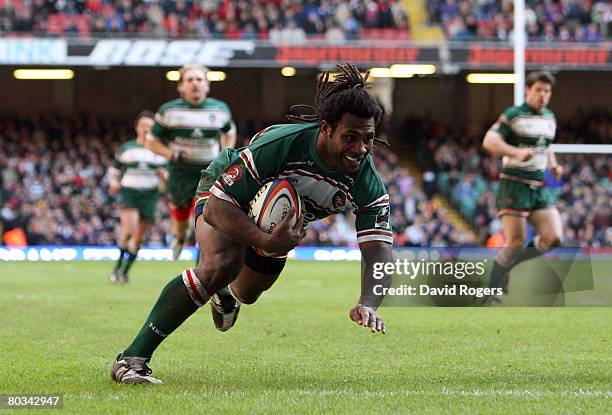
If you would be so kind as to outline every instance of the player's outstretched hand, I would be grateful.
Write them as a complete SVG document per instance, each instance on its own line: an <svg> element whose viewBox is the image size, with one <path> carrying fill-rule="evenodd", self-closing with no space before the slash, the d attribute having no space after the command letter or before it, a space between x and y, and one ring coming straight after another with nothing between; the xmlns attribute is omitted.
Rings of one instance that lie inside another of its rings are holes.
<svg viewBox="0 0 612 415"><path fill-rule="evenodd" d="M349 313L349 318L356 323L365 327L369 328L372 333L380 332L385 335L386 331L386 326L382 319L377 314L375 310L370 307L359 304L351 309Z"/></svg>
<svg viewBox="0 0 612 415"><path fill-rule="evenodd" d="M265 250L269 252L280 252L278 253L288 252L299 244L300 240L305 236L305 231L303 228L303 214L298 218L295 225L291 226L290 221L295 213L295 209L293 206L286 217L272 232L266 243L266 246L262 247Z"/></svg>
<svg viewBox="0 0 612 415"><path fill-rule="evenodd" d="M529 160L533 157L535 153L534 149L530 148L520 148L516 151L515 158L516 158L520 161L524 162Z"/></svg>

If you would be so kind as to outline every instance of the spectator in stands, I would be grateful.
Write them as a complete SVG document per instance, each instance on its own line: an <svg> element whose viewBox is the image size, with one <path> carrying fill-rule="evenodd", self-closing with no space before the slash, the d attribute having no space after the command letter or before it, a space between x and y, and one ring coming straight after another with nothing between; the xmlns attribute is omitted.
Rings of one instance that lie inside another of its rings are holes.
<svg viewBox="0 0 612 415"><path fill-rule="evenodd" d="M558 41L599 42L605 39L609 39L612 34L609 29L612 21L612 6L609 2L600 0L590 1L566 0L557 1L549 0L526 1L526 26L529 39L535 41ZM512 30L513 13L511 0L428 0L427 5L430 23L441 23L448 37L453 40L507 40Z"/></svg>
<svg viewBox="0 0 612 415"><path fill-rule="evenodd" d="M34 32L42 34L63 35L103 36L109 34L116 36L126 34L132 35L161 36L175 38L192 36L201 37L214 37L230 39L266 39L271 28L280 25L279 30L288 30L292 33L290 43L296 43L297 29L303 31L306 36L323 36L330 28L335 42L340 38L335 21L344 24L340 29L347 38L357 38L363 29L388 29L397 32L393 38L400 38L408 29L406 12L399 1L367 0L358 1L342 0L307 0L286 2L254 0L222 1L213 0L193 1L179 0L175 1L155 0L104 0L72 1L17 0L0 3L0 32Z"/></svg>
<svg viewBox="0 0 612 415"><path fill-rule="evenodd" d="M327 29L325 32L325 40L329 43L341 43L345 41L346 37L344 32L341 28L334 20L330 18L327 25Z"/></svg>

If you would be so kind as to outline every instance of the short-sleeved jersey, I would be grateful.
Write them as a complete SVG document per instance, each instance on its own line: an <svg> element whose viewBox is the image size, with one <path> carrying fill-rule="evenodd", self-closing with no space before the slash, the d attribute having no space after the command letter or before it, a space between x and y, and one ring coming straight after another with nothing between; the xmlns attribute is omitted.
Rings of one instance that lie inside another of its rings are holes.
<svg viewBox="0 0 612 415"><path fill-rule="evenodd" d="M168 140L169 147L173 150L188 150L189 158L184 161L178 162L178 164L186 164L188 169L194 165L202 166L209 163L217 157L220 151L220 139L221 133L226 133L236 128L229 108L224 102L211 98L207 98L199 104L193 104L181 99L174 100L166 103L161 106L155 116L155 123L151 131L153 136Z"/></svg>
<svg viewBox="0 0 612 415"><path fill-rule="evenodd" d="M556 122L554 114L548 108L540 111L531 108L526 104L519 106L513 106L505 110L491 129L501 135L508 144L519 147L530 147L535 149L535 154L530 160L523 162L507 156L503 157L503 165L502 174L504 178L519 180L535 181L537 183L543 181L548 158L549 146L554 141L556 129Z"/></svg>
<svg viewBox="0 0 612 415"><path fill-rule="evenodd" d="M210 191L215 196L235 204L246 211L250 202L263 184L275 178L284 178L289 180L295 187L302 201L302 206L305 223L321 219L333 214L354 210L356 217L356 226L358 242L376 241L393 242L390 220L389 195L376 169L371 155L367 156L358 172L353 177L332 171L322 162L316 151L316 142L319 132L318 124L296 124L274 125L257 134L249 146L232 154L231 164L217 179Z"/></svg>
<svg viewBox="0 0 612 415"><path fill-rule="evenodd" d="M123 188L128 188L138 190L147 190L156 189L159 185L159 178L156 173L157 168L161 167L165 167L168 162L166 158L156 154L139 143L135 140L131 140L121 145L115 155L115 159L113 163L113 167L119 174L121 178L120 183Z"/></svg>

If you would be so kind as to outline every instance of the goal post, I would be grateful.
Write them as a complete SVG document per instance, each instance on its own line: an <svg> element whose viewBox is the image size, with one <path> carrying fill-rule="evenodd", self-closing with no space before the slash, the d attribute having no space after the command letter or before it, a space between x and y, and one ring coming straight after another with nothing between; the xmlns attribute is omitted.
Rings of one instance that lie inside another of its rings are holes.
<svg viewBox="0 0 612 415"><path fill-rule="evenodd" d="M612 154L612 144L552 144L550 147L554 153L559 154Z"/></svg>

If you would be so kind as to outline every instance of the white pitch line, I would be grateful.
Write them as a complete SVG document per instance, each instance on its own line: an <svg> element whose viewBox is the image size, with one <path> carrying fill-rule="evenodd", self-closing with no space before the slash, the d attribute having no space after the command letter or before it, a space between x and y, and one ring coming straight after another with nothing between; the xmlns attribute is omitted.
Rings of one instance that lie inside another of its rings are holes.
<svg viewBox="0 0 612 415"><path fill-rule="evenodd" d="M342 397L387 398L417 396L477 397L488 397L545 398L549 397L558 398L574 398L578 397L595 398L612 398L612 391L591 390L559 391L533 390L453 390L445 389L437 391L433 390L374 391L330 390L298 389L276 389L259 392L264 396L272 396L279 395L288 396L295 395L299 396L330 397ZM192 391L184 391L181 395L185 396L194 395L211 398L245 398L249 396L250 392L240 390L236 391L220 391L194 390ZM130 396L129 392L117 392L119 393L99 394L97 397L116 400ZM95 399L96 395L88 392L73 394L65 394L66 398Z"/></svg>
<svg viewBox="0 0 612 415"><path fill-rule="evenodd" d="M451 390L445 389L440 391L428 390L381 391L372 391L356 392L344 390L301 390L285 391L285 393L297 392L298 395L326 396L344 396L387 397L418 396L454 396L477 397L503 397L507 396L516 397L534 398L553 397L601 397L612 398L612 391L595 391L591 390L561 391L515 390Z"/></svg>

